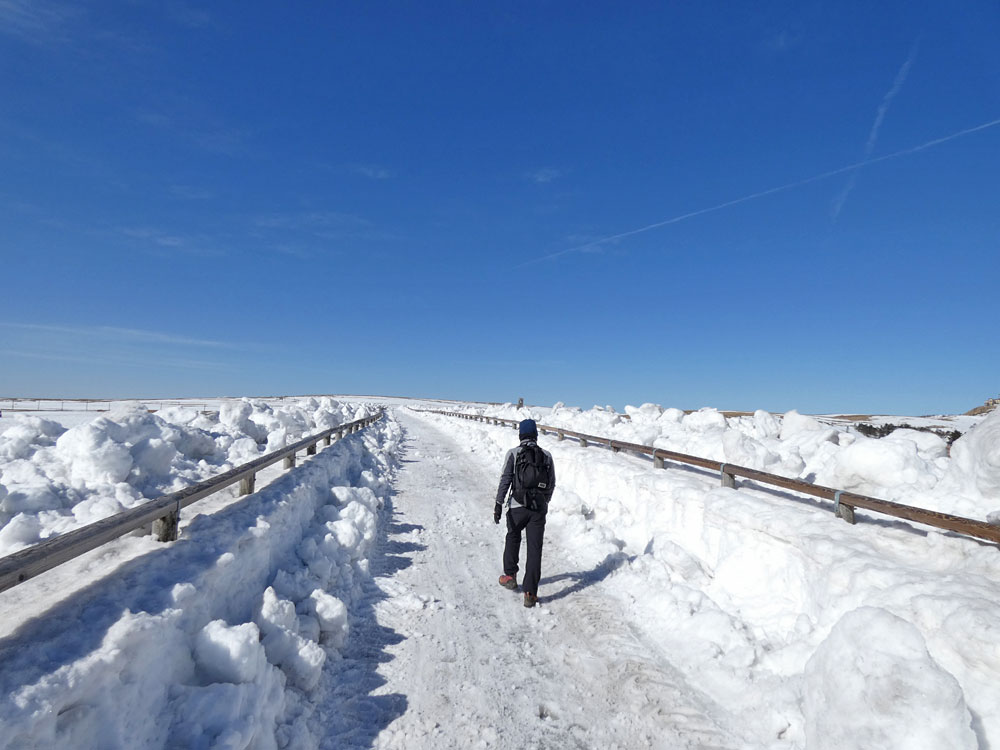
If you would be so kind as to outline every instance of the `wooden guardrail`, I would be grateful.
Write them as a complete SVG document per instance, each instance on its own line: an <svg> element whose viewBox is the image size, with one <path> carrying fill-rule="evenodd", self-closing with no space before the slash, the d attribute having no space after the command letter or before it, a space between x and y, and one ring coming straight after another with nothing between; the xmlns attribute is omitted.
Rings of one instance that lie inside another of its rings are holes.
<svg viewBox="0 0 1000 750"><path fill-rule="evenodd" d="M331 428L305 438L291 445L181 490L146 502L122 512L44 541L0 559L0 592L12 587L128 533L152 524L154 534L160 542L177 540L180 510L239 481L241 495L254 492L256 473L283 459L285 469L295 466L297 452L305 450L307 455L314 455L320 442L329 447L334 436L338 439L363 428L382 418L385 411L381 410L375 415Z"/></svg>
<svg viewBox="0 0 1000 750"><path fill-rule="evenodd" d="M859 508L990 541L1000 544L1000 527L986 522L906 505L811 483L804 480L785 477L738 465L633 443L571 431L564 428L538 424L540 433L555 433L560 441L568 437L576 439L583 448L591 443L607 447L614 452L625 451L652 456L655 468L665 468L666 461L696 466L719 472L723 486L736 488L736 477L743 477L756 483L778 487L834 502L834 514L851 524L855 523L854 509ZM484 415L428 410L424 410L432 413L506 426L518 427L518 421Z"/></svg>

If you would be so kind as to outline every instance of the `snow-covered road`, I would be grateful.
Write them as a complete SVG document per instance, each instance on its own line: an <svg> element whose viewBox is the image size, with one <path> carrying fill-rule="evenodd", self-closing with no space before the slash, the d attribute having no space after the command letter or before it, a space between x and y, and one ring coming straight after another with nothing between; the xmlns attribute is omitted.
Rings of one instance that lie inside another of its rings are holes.
<svg viewBox="0 0 1000 750"><path fill-rule="evenodd" d="M665 655L626 622L616 598L608 594L605 579L612 565L583 568L553 539L546 539L539 607L525 610L519 596L498 587L503 530L491 522L492 502L500 468L466 451L432 423L399 409L397 416L407 432L394 495L384 511L392 516L371 563L373 575L367 603L358 608L343 660L328 666L310 728L323 747L434 748L510 747L527 748L728 748L745 747L726 727L726 714L687 684Z"/></svg>

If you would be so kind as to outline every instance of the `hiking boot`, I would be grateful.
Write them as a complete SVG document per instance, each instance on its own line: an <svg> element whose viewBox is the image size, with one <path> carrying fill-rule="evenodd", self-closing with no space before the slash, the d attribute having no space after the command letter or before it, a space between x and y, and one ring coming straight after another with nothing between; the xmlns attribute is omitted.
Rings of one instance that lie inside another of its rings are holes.
<svg viewBox="0 0 1000 750"><path fill-rule="evenodd" d="M534 607L538 600L537 595L529 592L524 592L524 607L529 608Z"/></svg>
<svg viewBox="0 0 1000 750"><path fill-rule="evenodd" d="M511 590L516 590L518 585L514 576L504 575L499 576L499 584L504 587Z"/></svg>

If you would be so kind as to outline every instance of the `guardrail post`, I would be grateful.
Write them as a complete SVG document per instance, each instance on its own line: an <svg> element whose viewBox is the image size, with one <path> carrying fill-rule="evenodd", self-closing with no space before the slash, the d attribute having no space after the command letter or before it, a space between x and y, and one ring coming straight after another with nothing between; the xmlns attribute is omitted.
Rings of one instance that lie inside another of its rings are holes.
<svg viewBox="0 0 1000 750"><path fill-rule="evenodd" d="M565 435L563 431L558 429L557 433L559 442L565 440Z"/></svg>
<svg viewBox="0 0 1000 750"><path fill-rule="evenodd" d="M838 512L839 517L846 521L848 523L852 525L856 524L855 515L855 510L853 506L845 505L841 505Z"/></svg>
<svg viewBox="0 0 1000 750"><path fill-rule="evenodd" d="M836 516L853 525L856 524L854 507L841 502L842 490L837 490L834 496L834 512Z"/></svg>
<svg viewBox="0 0 1000 750"><path fill-rule="evenodd" d="M176 541L178 537L179 525L179 508L170 512L163 517L155 520L152 527L152 532L157 541L164 542Z"/></svg>
<svg viewBox="0 0 1000 750"><path fill-rule="evenodd" d="M727 465L724 463L720 465L721 486L736 489L735 476L734 475L725 471Z"/></svg>
<svg viewBox="0 0 1000 750"><path fill-rule="evenodd" d="M327 447L331 445L331 437L329 434L324 437L324 446Z"/></svg>
<svg viewBox="0 0 1000 750"><path fill-rule="evenodd" d="M252 473L247 476L242 478L240 482L240 495L252 494L255 489L255 473Z"/></svg>
<svg viewBox="0 0 1000 750"><path fill-rule="evenodd" d="M582 438L579 438L579 445L584 448L588 447L588 441L584 438L580 437Z"/></svg>
<svg viewBox="0 0 1000 750"><path fill-rule="evenodd" d="M307 455L315 455L317 451L317 443L313 443L308 446L306 451Z"/></svg>
<svg viewBox="0 0 1000 750"><path fill-rule="evenodd" d="M614 441L609 439L608 441L608 445L612 452L615 453L619 453L621 449L617 446L614 443Z"/></svg>
<svg viewBox="0 0 1000 750"><path fill-rule="evenodd" d="M653 464L655 469L665 469L664 458L658 455L654 454L653 459Z"/></svg>
<svg viewBox="0 0 1000 750"><path fill-rule="evenodd" d="M295 454L293 454L285 457L283 465L285 469L290 469L295 467L296 463L296 458Z"/></svg>

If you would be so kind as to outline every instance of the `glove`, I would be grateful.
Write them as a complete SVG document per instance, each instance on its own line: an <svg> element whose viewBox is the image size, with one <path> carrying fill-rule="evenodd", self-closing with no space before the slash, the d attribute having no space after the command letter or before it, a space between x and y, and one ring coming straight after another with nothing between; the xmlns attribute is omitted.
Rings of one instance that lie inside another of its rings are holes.
<svg viewBox="0 0 1000 750"><path fill-rule="evenodd" d="M493 519L495 524L499 524L503 509L502 504L496 502L494 510Z"/></svg>

